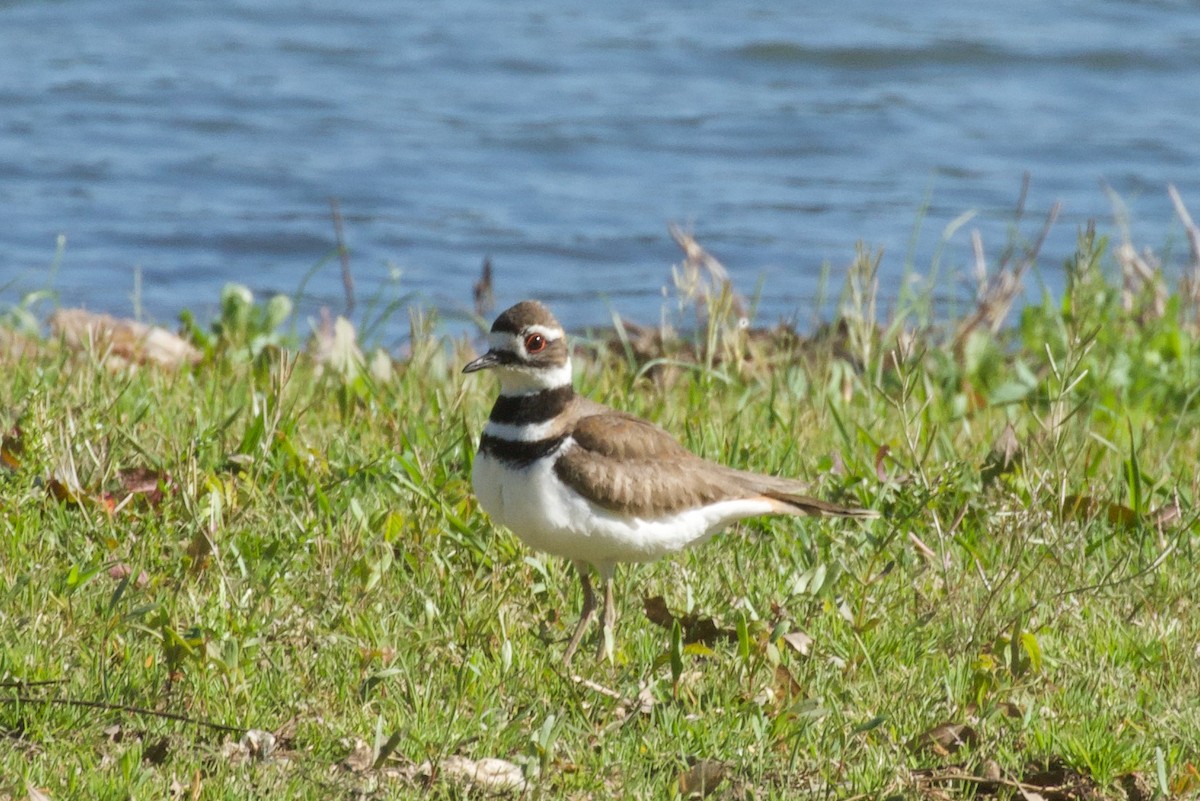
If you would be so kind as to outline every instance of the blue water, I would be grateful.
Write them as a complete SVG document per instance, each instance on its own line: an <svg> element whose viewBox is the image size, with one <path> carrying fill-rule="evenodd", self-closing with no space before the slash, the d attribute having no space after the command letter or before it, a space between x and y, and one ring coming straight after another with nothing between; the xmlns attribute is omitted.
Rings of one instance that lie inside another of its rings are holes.
<svg viewBox="0 0 1200 801"><path fill-rule="evenodd" d="M316 264L300 308L303 318L344 303L328 199L338 198L361 308L371 295L404 297L452 316L471 306L471 286L486 255L495 265L497 303L543 296L573 325L605 322L612 309L635 319L657 320L671 265L681 258L665 227L682 222L728 267L746 294L762 286L758 320L812 320L822 265L843 271L859 241L883 250L883 289L893 293L908 259L919 274L927 271L946 225L965 211L978 212L943 251L946 295L969 293L970 228L978 227L992 255L1007 241L1024 173L1031 175L1023 234L1032 238L1050 204L1061 200L1064 211L1042 254L1042 273L1051 286L1087 219L1118 235L1108 187L1122 198L1135 244L1166 250L1168 271L1178 272L1188 253L1165 189L1173 182L1200 218L1200 12L1195 3L1101 0L896 3L864 0L814 6L747 0L672 5L639 2L360 2L348 5L273 0L10 2L0 2L0 307L51 281L62 303L171 322L183 307L210 314L225 281L243 281L259 293L294 292ZM67 243L52 274L59 234ZM384 344L403 335L399 319Z"/></svg>

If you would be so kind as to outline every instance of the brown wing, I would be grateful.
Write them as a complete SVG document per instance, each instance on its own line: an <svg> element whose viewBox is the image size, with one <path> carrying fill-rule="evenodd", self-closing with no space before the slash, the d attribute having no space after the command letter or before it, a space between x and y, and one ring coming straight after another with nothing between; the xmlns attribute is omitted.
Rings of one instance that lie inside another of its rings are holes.
<svg viewBox="0 0 1200 801"><path fill-rule="evenodd" d="M763 496L778 502L777 513L868 518L879 516L875 511L834 504L805 494L806 485L798 480L747 472L707 461L689 451L662 429L641 419L579 397L577 418L570 432L574 443L555 463L556 476L585 497L604 508L625 510L642 517L655 517L723 500Z"/></svg>
<svg viewBox="0 0 1200 801"><path fill-rule="evenodd" d="M617 412L608 411L579 419L570 434L574 442L557 460L554 469L559 478L589 500L604 508L625 510L639 516L654 517L718 501L753 496L739 481L730 481L730 471L694 455L663 430L644 420Z"/></svg>

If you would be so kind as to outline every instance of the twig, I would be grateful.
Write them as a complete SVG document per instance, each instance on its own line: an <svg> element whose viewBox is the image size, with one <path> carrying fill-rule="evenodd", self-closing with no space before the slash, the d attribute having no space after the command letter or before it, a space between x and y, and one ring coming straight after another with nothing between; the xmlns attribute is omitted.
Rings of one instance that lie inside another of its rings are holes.
<svg viewBox="0 0 1200 801"><path fill-rule="evenodd" d="M28 696L23 693L7 697L0 697L0 702L10 704L47 704L95 709L106 711L114 711L177 721L215 730L239 734L244 734L248 729L190 717L182 714L155 710L128 705L69 698L52 698Z"/></svg>
<svg viewBox="0 0 1200 801"><path fill-rule="evenodd" d="M354 284L350 266L349 251L345 243L340 207L337 199L331 197L330 202L338 252L341 264L343 286L346 299L345 317L349 318L355 307Z"/></svg>
<svg viewBox="0 0 1200 801"><path fill-rule="evenodd" d="M970 782L983 785L1000 785L1028 792L1033 792L1041 794L1069 786L1067 785L1037 785L1008 779L983 777L965 773L947 773L945 774L932 774L922 777L918 777L918 783L937 783L953 781Z"/></svg>

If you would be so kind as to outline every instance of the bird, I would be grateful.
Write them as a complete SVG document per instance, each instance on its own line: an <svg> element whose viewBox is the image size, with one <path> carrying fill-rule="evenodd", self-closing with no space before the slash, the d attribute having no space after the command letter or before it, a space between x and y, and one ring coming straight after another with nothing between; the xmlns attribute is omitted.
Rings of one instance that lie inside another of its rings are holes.
<svg viewBox="0 0 1200 801"><path fill-rule="evenodd" d="M613 600L613 579L618 563L654 561L701 543L735 521L764 515L829 516L863 519L879 516L876 511L839 505L805 495L801 481L739 470L699 457L654 423L594 401L574 391L571 354L563 327L547 307L536 300L521 301L499 314L490 329L487 352L465 365L463 374L491 370L499 377L500 390L481 435L472 466L472 487L479 505L493 521L507 527L530 548L570 560L583 588L581 615L562 658L569 665L597 610L597 595L590 576L593 570L603 586L602 629L596 659L613 658L616 609Z"/></svg>

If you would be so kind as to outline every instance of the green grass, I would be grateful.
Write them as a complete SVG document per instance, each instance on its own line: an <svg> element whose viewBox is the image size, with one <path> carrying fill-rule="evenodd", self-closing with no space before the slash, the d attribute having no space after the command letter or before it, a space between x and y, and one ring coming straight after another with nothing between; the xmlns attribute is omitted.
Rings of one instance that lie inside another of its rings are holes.
<svg viewBox="0 0 1200 801"><path fill-rule="evenodd" d="M321 367L277 347L281 308L233 311L210 332L191 327L205 360L182 371L109 369L101 354L75 353L43 341L32 356L1 356L0 415L8 464L0 479L0 798L25 798L32 787L63 798L466 798L494 793L455 776L454 757L502 759L518 767L530 798L672 798L699 774L698 760L721 767L717 798L969 797L975 789L1008 797L1049 767L1086 789L1043 796L1123 798L1132 773L1155 795L1195 795L1200 784L1200 599L1195 506L1200 435L1200 345L1194 308L1172 294L1161 317L1152 312L1152 285L1128 298L1103 273L1103 243L1084 238L1064 297L1029 305L997 335L979 328L952 344L955 323L902 313L878 329L868 303L849 303L844 337L772 347L744 341L720 319L698 337L701 369L653 368L603 350L577 360L577 389L661 423L696 451L743 467L808 478L819 495L881 509L884 518L865 524L767 519L748 522L678 559L620 570L616 665L576 658L577 681L558 662L581 602L574 578L561 561L528 551L510 533L493 528L470 494L472 449L496 391L492 381L458 375L467 355L415 323L413 354L388 377ZM646 618L642 598L660 595L683 623L712 622L721 634L697 643ZM921 736L945 722L969 726L969 745L950 754ZM278 747L263 759L233 747L249 729L275 733ZM134 467L158 478L163 497L130 491ZM1010 426L1016 458L989 456ZM1003 785L938 776L980 776L989 770ZM903 331L908 357L893 358Z"/></svg>

